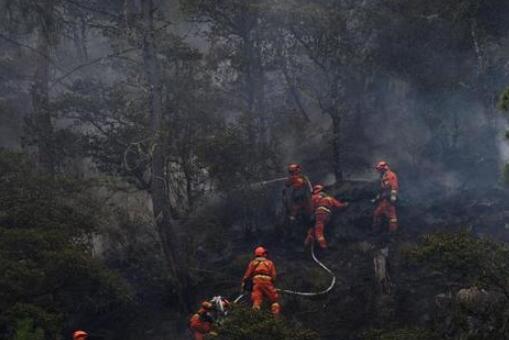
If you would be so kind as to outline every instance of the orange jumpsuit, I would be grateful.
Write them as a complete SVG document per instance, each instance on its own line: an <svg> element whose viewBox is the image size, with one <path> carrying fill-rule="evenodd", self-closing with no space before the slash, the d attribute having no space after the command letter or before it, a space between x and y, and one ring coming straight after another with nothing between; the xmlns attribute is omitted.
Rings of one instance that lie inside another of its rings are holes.
<svg viewBox="0 0 509 340"><path fill-rule="evenodd" d="M392 170L387 170L380 176L380 192L378 198L377 205L374 212L373 219L373 229L378 229L382 223L383 219L387 218L389 222L389 231L394 233L398 228L398 222L395 203L399 187L397 175Z"/></svg>
<svg viewBox="0 0 509 340"><path fill-rule="evenodd" d="M346 207L346 204L338 200L333 197L328 195L323 192L316 193L318 194L313 194L312 198L313 206L315 213L315 224L314 228L309 228L306 240L306 245L311 242L316 238L321 248L326 248L327 244L324 235L324 231L325 225L329 222L332 211L335 208L342 208Z"/></svg>
<svg viewBox="0 0 509 340"><path fill-rule="evenodd" d="M308 217L311 215L312 211L311 193L312 189L311 184L308 178L301 174L296 174L289 177L285 184L285 199L287 207L289 212L289 216L290 220L295 220L298 215L302 212Z"/></svg>
<svg viewBox="0 0 509 340"><path fill-rule="evenodd" d="M270 260L264 257L257 257L250 262L244 275L243 280L252 279L253 281L253 288L251 294L252 308L258 310L260 309L264 298L268 299L271 303L271 310L274 315L278 315L280 313L279 296L273 283L276 278L276 269L274 263Z"/></svg>
<svg viewBox="0 0 509 340"><path fill-rule="evenodd" d="M208 316L208 312L205 308L201 307L198 312L193 315L190 320L190 327L194 334L194 340L203 340L206 334L210 333L212 326L212 319Z"/></svg>

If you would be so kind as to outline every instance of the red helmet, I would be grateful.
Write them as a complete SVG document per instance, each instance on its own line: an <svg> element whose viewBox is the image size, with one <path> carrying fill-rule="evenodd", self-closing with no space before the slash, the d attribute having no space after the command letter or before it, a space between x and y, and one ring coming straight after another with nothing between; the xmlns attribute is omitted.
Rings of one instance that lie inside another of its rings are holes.
<svg viewBox="0 0 509 340"><path fill-rule="evenodd" d="M298 164L296 163L292 163L288 165L288 171L290 174L294 174L300 172L301 168L302 167Z"/></svg>
<svg viewBox="0 0 509 340"><path fill-rule="evenodd" d="M267 251L264 247L260 246L256 248L254 254L256 255L254 256L261 257L266 256L268 252Z"/></svg>
<svg viewBox="0 0 509 340"><path fill-rule="evenodd" d="M318 184L314 186L313 189L313 194L316 194L323 191L324 187L323 185Z"/></svg>
<svg viewBox="0 0 509 340"><path fill-rule="evenodd" d="M88 333L82 330L78 330L73 333L73 340L84 339L86 339L88 337Z"/></svg>
<svg viewBox="0 0 509 340"><path fill-rule="evenodd" d="M389 166L387 162L382 160L383 161L379 161L376 166L375 169L379 171L384 171L388 170Z"/></svg>

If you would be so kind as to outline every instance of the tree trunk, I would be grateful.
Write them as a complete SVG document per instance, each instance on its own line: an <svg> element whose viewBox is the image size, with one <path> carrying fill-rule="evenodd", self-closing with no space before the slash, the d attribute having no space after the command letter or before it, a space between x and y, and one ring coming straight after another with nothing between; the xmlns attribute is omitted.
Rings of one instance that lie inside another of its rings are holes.
<svg viewBox="0 0 509 340"><path fill-rule="evenodd" d="M270 140L267 115L265 111L265 91L264 87L265 77L261 47L260 48L261 40L257 31L255 31L254 50L253 49L254 54L252 60L252 64L251 68L253 73L254 79L255 105L254 110L257 117L260 144L265 147L269 144Z"/></svg>
<svg viewBox="0 0 509 340"><path fill-rule="evenodd" d="M243 40L243 49L245 64L244 68L245 74L244 91L244 95L246 102L246 108L249 116L248 129L249 139L251 144L264 146L269 143L267 117L265 111L265 91L264 87L265 75L263 64L261 46L260 48L261 39L258 34L259 26L245 28L241 35Z"/></svg>
<svg viewBox="0 0 509 340"><path fill-rule="evenodd" d="M246 29L246 32L242 35L243 41L243 47L245 63L246 63L244 68L245 76L243 87L244 92L243 95L246 101L247 127L248 140L253 148L256 144L257 136L255 124L256 124L256 120L255 115L256 115L255 108L256 97L255 92L255 76L253 70L253 43L251 35L251 32ZM253 149L249 151L253 154Z"/></svg>
<svg viewBox="0 0 509 340"><path fill-rule="evenodd" d="M485 51L483 51L483 42L479 32L477 21L473 18L470 25L473 48L477 61L477 65L475 86L475 90L480 101L483 105L484 111L484 115L486 119L486 133L482 141L484 145L483 156L479 161L478 171L479 177L478 181L482 184L491 185L495 185L500 175L499 170L499 164L500 160L499 156L497 139L498 135L497 116L496 106L497 96L495 95L497 86L493 82L490 76L487 75L487 70L489 67L489 59L485 58Z"/></svg>
<svg viewBox="0 0 509 340"><path fill-rule="evenodd" d="M150 103L150 127L154 142L151 169L152 173L152 177L150 185L150 192L152 201L154 218L161 241L163 250L172 275L175 281L176 289L178 295L180 308L187 311L189 308L186 291L188 280L187 274L183 271L182 258L178 256L175 228L171 213L169 204L165 171L164 143L163 136L161 129L162 123L162 101L160 72L155 50L153 16L154 10L153 0L143 0L142 6L143 24L143 59L145 72L149 87Z"/></svg>
<svg viewBox="0 0 509 340"><path fill-rule="evenodd" d="M41 27L38 34L37 49L38 53L34 57L36 60L36 68L34 76L34 81L31 89L33 113L32 112L33 133L37 140L38 154L38 158L39 164L44 173L49 175L53 175L55 171L55 166L53 138L53 129L49 107L49 89L50 67L49 63L50 45L49 33L45 28ZM46 9L50 15L52 11L51 7Z"/></svg>
<svg viewBox="0 0 509 340"><path fill-rule="evenodd" d="M333 109L330 114L332 121L332 140L333 162L334 172L336 183L340 183L343 179L343 165L342 144L341 146L342 138L342 120L341 113L337 109Z"/></svg>

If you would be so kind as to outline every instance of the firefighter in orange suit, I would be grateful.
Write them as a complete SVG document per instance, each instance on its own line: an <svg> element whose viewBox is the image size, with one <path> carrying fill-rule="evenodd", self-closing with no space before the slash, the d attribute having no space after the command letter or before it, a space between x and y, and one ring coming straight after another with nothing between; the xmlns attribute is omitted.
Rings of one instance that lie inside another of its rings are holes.
<svg viewBox="0 0 509 340"><path fill-rule="evenodd" d="M200 309L191 317L189 325L194 335L194 340L201 340L205 339L205 335L209 335L213 336L218 334L214 329L214 324L219 317L226 315L226 311L229 307L229 301L219 296L217 296L211 300L202 302Z"/></svg>
<svg viewBox="0 0 509 340"><path fill-rule="evenodd" d="M296 220L298 216L302 214L307 222L312 214L312 209L311 194L312 188L309 180L302 172L301 165L294 163L288 165L288 169L289 177L285 184L285 188L283 192L283 200L286 207L289 220L292 222Z"/></svg>
<svg viewBox="0 0 509 340"><path fill-rule="evenodd" d="M385 217L388 220L390 232L395 232L398 228L398 222L396 210L396 202L398 197L399 185L397 176L389 167L388 163L384 161L380 161L376 166L376 170L380 173L380 190L375 200L376 202L376 206L373 217L373 230L375 231L379 229Z"/></svg>
<svg viewBox="0 0 509 340"><path fill-rule="evenodd" d="M280 306L278 302L279 296L274 286L274 282L276 278L276 268L273 262L267 258L268 254L267 250L263 247L260 246L255 249L255 257L249 264L242 280L242 289L247 289L251 288L251 292L252 308L256 310L260 309L264 299L267 299L271 304L271 310L274 315L279 315L280 311Z"/></svg>
<svg viewBox="0 0 509 340"><path fill-rule="evenodd" d="M312 201L315 214L315 227L309 229L305 242L306 247L308 245L316 239L322 249L327 248L327 243L324 237L324 230L325 226L330 220L331 215L334 208L347 208L348 203L340 201L322 191L325 188L321 185L314 185L313 190Z"/></svg>

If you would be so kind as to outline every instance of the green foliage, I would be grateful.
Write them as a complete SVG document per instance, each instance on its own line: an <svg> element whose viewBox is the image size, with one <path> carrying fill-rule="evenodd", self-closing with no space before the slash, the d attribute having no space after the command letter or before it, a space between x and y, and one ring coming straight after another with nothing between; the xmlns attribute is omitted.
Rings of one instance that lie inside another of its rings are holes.
<svg viewBox="0 0 509 340"><path fill-rule="evenodd" d="M253 182L259 180L270 178L270 169L275 168L275 160L276 156L272 150L264 150L253 153L247 150L252 150L248 134L246 129L239 125L230 125L213 136L205 143L200 151L200 155L209 170L210 174L217 182L222 189L227 191Z"/></svg>
<svg viewBox="0 0 509 340"><path fill-rule="evenodd" d="M38 327L34 327L34 323L32 319L27 318L23 319L17 321L15 330L15 334L13 340L44 340L44 333L42 329Z"/></svg>
<svg viewBox="0 0 509 340"><path fill-rule="evenodd" d="M16 328L11 333L15 334L19 331L24 332L28 331L39 332L38 329L41 329L45 335L57 334L62 326L63 322L62 315L46 306L38 306L32 303L21 303L15 302L10 309L0 315L1 324L5 323L11 325L16 325Z"/></svg>
<svg viewBox="0 0 509 340"><path fill-rule="evenodd" d="M275 340L315 340L319 339L319 335L312 331L304 329L296 325L289 323L282 318L276 318L268 312L262 311L254 311L250 309L240 307L234 309L219 329L219 339L230 340L243 340L247 339L254 340L264 340L268 339Z"/></svg>
<svg viewBox="0 0 509 340"><path fill-rule="evenodd" d="M425 236L421 244L404 252L407 258L411 262L423 265L427 272L435 270L433 284L436 288L443 284L442 289L455 290L463 288L457 295L453 293L449 298L448 302L437 308L439 312L433 328L443 336L453 334L454 339L504 339L508 337L505 325L507 324L509 307L508 303L509 261L509 246L487 239L479 239L467 232L459 233L439 233Z"/></svg>
<svg viewBox="0 0 509 340"><path fill-rule="evenodd" d="M416 247L407 249L403 252L407 259L411 262L417 263L428 266L432 269L440 272L449 279L452 279L461 284L467 287L475 285L492 289L499 289L506 290L505 283L509 278L509 247L488 239L478 239L469 232L463 231L458 233L443 233L429 234L424 237L422 243Z"/></svg>
<svg viewBox="0 0 509 340"><path fill-rule="evenodd" d="M0 273L0 334L12 334L19 331L14 329L18 321L23 323L18 328L22 335L28 326L24 320L29 319L35 321L37 335L42 329L47 337L55 338L70 316L79 317L106 314L118 307L126 305L130 299L130 291L118 276L106 269L91 253L91 239L97 229L104 214L99 202L95 201L86 191L87 184L66 178L54 178L42 177L33 171L28 161L19 154L0 151Z"/></svg>

